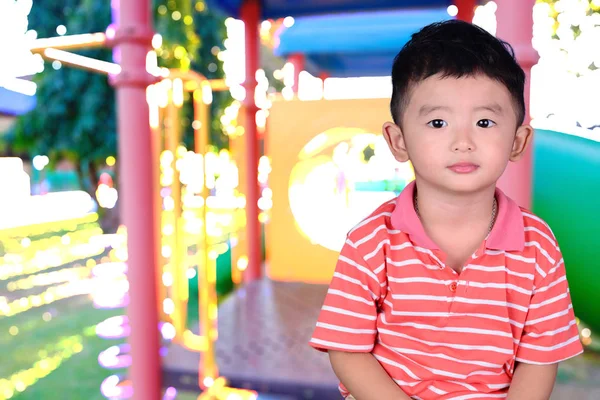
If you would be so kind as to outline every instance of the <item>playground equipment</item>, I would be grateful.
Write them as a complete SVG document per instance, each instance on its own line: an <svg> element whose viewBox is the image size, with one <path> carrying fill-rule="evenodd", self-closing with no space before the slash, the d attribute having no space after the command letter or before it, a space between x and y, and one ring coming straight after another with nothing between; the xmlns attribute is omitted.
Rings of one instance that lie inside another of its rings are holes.
<svg viewBox="0 0 600 400"><path fill-rule="evenodd" d="M600 264L597 240L600 234L600 209L597 204L600 193L600 176L597 172L600 166L600 142L557 132L539 130L535 132L533 195L533 210L549 224L558 240L564 257L573 305L577 317L584 321L593 331L600 332L600 315L597 308L600 303L599 280L597 268Z"/></svg>
<svg viewBox="0 0 600 400"><path fill-rule="evenodd" d="M206 396L226 396L232 394L246 398L253 393L226 387L225 379L220 377L215 359L215 342L217 338L217 261L220 256L230 251L243 222L243 200L237 192L237 169L232 159L227 164L227 153L222 153L219 161L226 166L217 171L212 163L208 149L208 116L213 91L227 88L219 81L210 81L195 72L170 71L169 77L149 87L147 93L153 139L154 165L161 165L156 169L155 220L161 224L155 228L160 269L157 275L158 299L157 306L161 319L161 333L165 345L163 355L172 353L171 348L176 347L201 356L200 375L194 379ZM194 151L189 151L182 146L181 127L182 111L187 97L192 104L194 119L192 123L195 132ZM110 376L103 384L102 389L106 396L117 391L124 399L131 395L131 382ZM189 280L197 278L198 317L188 316L190 296ZM236 264L229 263L225 268L232 268L231 275L239 283L241 272ZM119 346L118 357L127 357L131 346ZM200 327L199 331L190 326L190 319ZM111 346L104 358L114 356ZM114 318L103 323L109 325L117 323ZM221 176L214 182L216 172Z"/></svg>
<svg viewBox="0 0 600 400"><path fill-rule="evenodd" d="M226 151L213 157L208 148L209 109L213 91L228 90L222 80L209 80L192 71L165 70L156 68L154 52L150 51L146 57L147 68L159 82L148 85L146 92L152 141L152 173L154 192L144 200L153 203L153 211L150 216L155 223L151 231L155 236L154 257L161 262L155 278L158 294L156 308L161 316L160 327L164 341L182 345L186 350L203 353L200 384L211 396L216 393L244 395L244 391L227 388L219 376L214 357L214 342L217 336L216 328L217 304L216 291L217 277L216 264L220 255L231 252L237 233L245 223L243 202L236 190L238 170ZM113 76L122 72L118 64L96 60L66 51L92 47L113 46L114 38L102 33L36 39L31 50L48 59L58 60L67 65ZM181 147L181 109L188 96L193 105L194 152ZM130 366L130 345L107 348L98 358L102 365L110 369ZM109 397L129 398L132 394L131 381L114 375L102 382L102 393ZM117 317L100 323L99 333L108 339L125 338L130 329L128 317ZM199 309L200 332L193 332L188 325L189 280L196 278ZM122 250L113 263L100 266L93 273L98 277L106 276L111 279L125 274L128 270L122 263L127 257ZM129 299L124 293L119 301L102 299L97 302L98 306L123 307ZM232 264L231 279L240 283L244 262ZM213 180L216 173L220 175L218 183ZM116 331L121 333L115 336L109 333Z"/></svg>
<svg viewBox="0 0 600 400"><path fill-rule="evenodd" d="M160 275L160 282L164 284L171 282L169 295L162 290L159 300L167 320L173 324L174 332L173 343L180 344L191 351L202 352L201 374L199 381L202 388L209 389L219 377L214 354L214 343L217 337L216 261L219 255L229 249L229 236L240 228L235 222L237 210L243 211L234 190L235 184L225 189L230 198L210 196L209 186L216 186L209 173L208 148L209 107L212 100L213 88L223 90L226 86L213 84L205 78L193 72L183 73L173 70L170 79L154 85L155 96L149 96L152 125L156 146L164 136L165 150L160 156L161 173L160 182L170 188L170 194L161 195L158 212L165 210L160 232L165 232L171 250L169 258L165 253L165 247L161 246L163 252L162 257L169 259ZM195 152L188 152L180 146L180 109L184 104L185 92L190 93L194 111ZM186 326L189 295L188 290L190 260L196 268L195 274L198 278L199 327L201 331L196 334ZM227 214L226 222L219 221L218 210L210 209L210 199L234 205L228 206L221 205ZM165 312L164 305L170 298L173 303L172 313ZM195 254L189 258L190 248L195 248ZM183 166L187 158L189 166Z"/></svg>
<svg viewBox="0 0 600 400"><path fill-rule="evenodd" d="M347 232L380 204L395 197L413 177L411 166L394 161L380 133L382 123L389 119L389 99L373 99L300 101L279 99L273 102L270 114L266 147L271 155L273 171L269 181L273 194L273 205L270 222L267 227L267 246L269 257L267 276L273 280L324 284L330 281L337 258Z"/></svg>

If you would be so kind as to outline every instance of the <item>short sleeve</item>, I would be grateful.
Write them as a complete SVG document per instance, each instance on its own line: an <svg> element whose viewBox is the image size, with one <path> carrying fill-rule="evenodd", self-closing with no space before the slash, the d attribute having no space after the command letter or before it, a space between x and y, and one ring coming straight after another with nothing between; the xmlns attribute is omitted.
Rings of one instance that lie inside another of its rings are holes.
<svg viewBox="0 0 600 400"><path fill-rule="evenodd" d="M385 265L373 269L364 259L351 241L347 240L341 252L312 337L310 341L311 346L321 351L334 350L353 352L371 352L375 342L378 311L378 303L381 298L384 285Z"/></svg>
<svg viewBox="0 0 600 400"><path fill-rule="evenodd" d="M561 253L557 252L556 262L545 274L536 285L532 297L521 340L517 352L516 361L531 364L553 364L581 354L583 350L579 337L578 329L571 301L564 262Z"/></svg>

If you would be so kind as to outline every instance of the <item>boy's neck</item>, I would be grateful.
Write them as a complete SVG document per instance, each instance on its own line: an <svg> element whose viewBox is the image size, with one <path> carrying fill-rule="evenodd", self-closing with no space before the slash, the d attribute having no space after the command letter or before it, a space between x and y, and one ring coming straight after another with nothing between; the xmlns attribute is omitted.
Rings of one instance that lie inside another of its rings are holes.
<svg viewBox="0 0 600 400"><path fill-rule="evenodd" d="M417 206L420 218L426 230L435 229L469 230L473 228L489 227L492 222L495 190L495 184L489 187L473 193L454 193L422 183L417 179L415 190L417 191Z"/></svg>

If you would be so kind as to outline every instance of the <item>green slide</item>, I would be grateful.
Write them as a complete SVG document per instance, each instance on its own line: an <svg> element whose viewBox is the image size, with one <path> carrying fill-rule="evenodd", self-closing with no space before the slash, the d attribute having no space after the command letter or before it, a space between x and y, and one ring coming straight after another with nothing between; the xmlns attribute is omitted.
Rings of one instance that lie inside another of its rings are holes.
<svg viewBox="0 0 600 400"><path fill-rule="evenodd" d="M548 222L559 242L565 261L574 309L577 316L589 326L593 331L600 332L600 317L599 308L600 300L600 142L566 134L551 131L537 130L534 142L533 195L533 211Z"/></svg>

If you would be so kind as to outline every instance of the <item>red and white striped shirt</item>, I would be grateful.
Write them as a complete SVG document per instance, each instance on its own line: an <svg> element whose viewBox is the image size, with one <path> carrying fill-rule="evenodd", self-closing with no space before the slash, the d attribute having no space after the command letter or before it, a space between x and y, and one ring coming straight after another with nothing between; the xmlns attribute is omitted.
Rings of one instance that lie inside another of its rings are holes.
<svg viewBox="0 0 600 400"><path fill-rule="evenodd" d="M523 209L497 189L498 217L491 232L460 273L444 265L445 256L426 234L413 206L414 181L394 200L383 205L351 231L342 250L310 344L317 349L372 353L388 373L406 394L416 399L497 399L506 397L516 363L552 364L577 355L583 352L572 307L563 259L556 240L547 224L529 211ZM344 398L350 394L340 385Z"/></svg>

